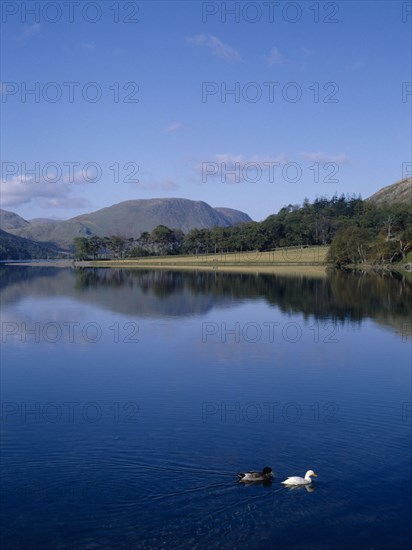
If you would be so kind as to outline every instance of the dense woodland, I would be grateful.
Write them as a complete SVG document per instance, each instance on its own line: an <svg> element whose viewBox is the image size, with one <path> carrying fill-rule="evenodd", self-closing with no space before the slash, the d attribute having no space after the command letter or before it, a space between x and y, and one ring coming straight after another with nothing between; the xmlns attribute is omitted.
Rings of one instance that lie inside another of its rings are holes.
<svg viewBox="0 0 412 550"><path fill-rule="evenodd" d="M289 205L261 222L242 223L231 227L215 227L211 229L194 229L187 233L160 225L150 232L145 232L137 239L126 239L120 236L100 237L79 237L75 238L76 258L81 259L129 258L158 255L189 254L205 254L254 250L263 251L290 246L330 245L328 260L338 265L361 263L391 263L404 260L409 250L412 250L412 210L409 205L404 203L379 205L370 201L365 201L358 197L342 197L318 198L312 203L306 199L302 205Z"/></svg>

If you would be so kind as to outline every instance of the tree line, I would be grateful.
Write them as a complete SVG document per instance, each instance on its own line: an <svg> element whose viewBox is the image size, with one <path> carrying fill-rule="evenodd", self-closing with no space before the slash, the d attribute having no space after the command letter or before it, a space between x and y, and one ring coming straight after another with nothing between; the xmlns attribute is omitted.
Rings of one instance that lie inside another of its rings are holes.
<svg viewBox="0 0 412 550"><path fill-rule="evenodd" d="M297 246L330 245L328 260L339 266L351 263L392 263L406 258L408 251L412 249L412 210L406 203L380 205L354 196L335 196L330 199L322 197L311 202L307 199L300 205L289 205L260 222L248 222L229 227L215 227L208 229L193 229L185 234L181 230L159 225L150 232L144 232L136 239L118 236L102 237L79 237L75 238L76 257L80 259L119 258L135 258L147 256L159 256L179 254L203 254L237 252L256 250L261 251L272 250L280 247Z"/></svg>

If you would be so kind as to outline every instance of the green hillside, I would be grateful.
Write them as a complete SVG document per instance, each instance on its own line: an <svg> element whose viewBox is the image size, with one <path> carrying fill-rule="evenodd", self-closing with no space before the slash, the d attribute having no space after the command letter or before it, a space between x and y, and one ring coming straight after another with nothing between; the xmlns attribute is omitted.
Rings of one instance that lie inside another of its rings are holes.
<svg viewBox="0 0 412 550"><path fill-rule="evenodd" d="M16 260L54 258L59 257L60 253L56 247L42 243L40 243L13 235L1 229L0 230L0 260Z"/></svg>

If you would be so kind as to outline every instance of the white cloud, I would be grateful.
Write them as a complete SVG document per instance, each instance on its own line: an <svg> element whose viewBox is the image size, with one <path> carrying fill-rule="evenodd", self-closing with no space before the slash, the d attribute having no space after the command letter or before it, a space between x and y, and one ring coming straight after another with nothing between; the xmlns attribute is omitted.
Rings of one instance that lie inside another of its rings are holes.
<svg viewBox="0 0 412 550"><path fill-rule="evenodd" d="M45 209L52 208L72 209L85 208L91 206L91 204L89 200L83 197L66 197L64 198L40 199L37 201L40 207Z"/></svg>
<svg viewBox="0 0 412 550"><path fill-rule="evenodd" d="M205 47L210 50L212 54L225 60L229 62L239 62L244 61L239 51L227 44L221 41L217 36L201 34L197 35L191 36L186 39L188 43L194 46Z"/></svg>
<svg viewBox="0 0 412 550"><path fill-rule="evenodd" d="M2 207L6 207L32 203L36 203L43 208L76 208L89 206L89 201L85 198L74 194L77 185L87 183L83 178L80 173L75 173L72 183L68 178L63 178L62 182L52 182L39 177L38 181L32 176L28 176L20 175L11 177L6 180L2 179L1 184L0 203Z"/></svg>
<svg viewBox="0 0 412 550"><path fill-rule="evenodd" d="M301 152L300 155L303 159L312 161L317 162L321 164L331 163L342 164L350 164L350 159L346 154L329 155L322 152Z"/></svg>
<svg viewBox="0 0 412 550"><path fill-rule="evenodd" d="M23 30L23 34L28 37L30 37L40 32L40 24L35 22L33 24L29 25L25 25Z"/></svg>
<svg viewBox="0 0 412 550"><path fill-rule="evenodd" d="M199 46L205 44L205 43L207 40L207 36L203 34L198 34L200 35L195 35L187 37L187 42L193 45L195 45Z"/></svg>
<svg viewBox="0 0 412 550"><path fill-rule="evenodd" d="M270 180L274 178L276 168L288 162L287 156L283 153L276 156L264 156L254 155L247 157L241 155L234 155L228 153L216 154L210 159L205 160L197 164L195 167L196 172L201 174L203 183L210 178L229 183L240 183L244 181L251 181L257 178L263 177Z"/></svg>
<svg viewBox="0 0 412 550"><path fill-rule="evenodd" d="M288 160L285 154L281 154L276 157L268 157L256 155L253 155L249 157L245 157L242 155L234 155L226 153L224 154L216 154L215 159L219 162L224 162L230 166L234 166L236 162L243 165L251 162L253 163L274 162L286 163Z"/></svg>
<svg viewBox="0 0 412 550"><path fill-rule="evenodd" d="M17 36L15 38L20 41L25 39L30 38L36 35L40 32L40 28L41 28L39 23L34 22L33 24L26 24L24 25L21 33Z"/></svg>
<svg viewBox="0 0 412 550"><path fill-rule="evenodd" d="M89 183L93 183L93 179L94 180L98 181L99 175L96 168L94 166L90 166L85 169L76 171L77 172L70 173L70 171L62 175L62 182L66 184L76 184L81 185Z"/></svg>
<svg viewBox="0 0 412 550"><path fill-rule="evenodd" d="M180 129L183 125L180 121L175 121L165 128L165 132L168 133L173 133Z"/></svg>
<svg viewBox="0 0 412 550"><path fill-rule="evenodd" d="M278 65L283 63L284 59L280 52L279 51L276 47L273 47L270 51L268 56L267 58L267 62L269 66Z"/></svg>

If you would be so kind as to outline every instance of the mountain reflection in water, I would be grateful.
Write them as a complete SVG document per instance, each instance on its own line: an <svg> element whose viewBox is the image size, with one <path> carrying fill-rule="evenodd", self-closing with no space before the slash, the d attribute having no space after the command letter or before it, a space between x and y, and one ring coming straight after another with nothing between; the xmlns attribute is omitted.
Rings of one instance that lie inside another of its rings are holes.
<svg viewBox="0 0 412 550"><path fill-rule="evenodd" d="M394 273L381 275L331 270L325 278L268 274L205 272L199 271L191 272L121 269L108 268L60 269L44 267L16 266L5 266L0 269L0 297L3 304L23 299L59 295L65 295L124 315L149 317L170 316L180 317L202 314L214 308L230 307L234 300L264 300L284 313L301 313L305 318L311 316L318 320L327 319L334 321L361 321L368 318L390 327L403 334L410 321L410 306L412 295L412 284L402 275Z"/></svg>
<svg viewBox="0 0 412 550"><path fill-rule="evenodd" d="M2 402L1 459L2 505L0 512L1 548L50 548L87 550L100 548L244 550L274 548L298 550L365 548L379 550L411 547L410 465L411 440L410 341L406 341L405 329L410 327L411 282L405 276L331 272L320 277L212 272L7 266L0 268L0 297L2 305ZM236 471L261 469L267 463L276 474L271 484L245 487L237 482ZM319 475L314 486L289 490L279 482L290 475L302 475L310 467Z"/></svg>

